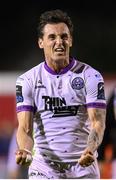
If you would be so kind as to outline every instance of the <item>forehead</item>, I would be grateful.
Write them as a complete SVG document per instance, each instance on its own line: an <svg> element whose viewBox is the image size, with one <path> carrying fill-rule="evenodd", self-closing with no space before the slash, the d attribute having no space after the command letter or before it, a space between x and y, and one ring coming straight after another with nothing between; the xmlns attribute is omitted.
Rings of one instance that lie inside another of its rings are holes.
<svg viewBox="0 0 116 180"><path fill-rule="evenodd" d="M56 24L46 24L44 28L44 35L55 34L61 34L65 33L69 34L70 32L67 25L64 23L58 23Z"/></svg>

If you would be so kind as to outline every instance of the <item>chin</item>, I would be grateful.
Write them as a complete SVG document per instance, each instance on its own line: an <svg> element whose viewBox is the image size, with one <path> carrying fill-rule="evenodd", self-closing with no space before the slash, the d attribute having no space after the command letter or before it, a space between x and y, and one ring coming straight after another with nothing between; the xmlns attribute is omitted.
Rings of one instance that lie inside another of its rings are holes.
<svg viewBox="0 0 116 180"><path fill-rule="evenodd" d="M65 61L66 59L67 58L63 56L60 56L55 58L54 59L55 62Z"/></svg>

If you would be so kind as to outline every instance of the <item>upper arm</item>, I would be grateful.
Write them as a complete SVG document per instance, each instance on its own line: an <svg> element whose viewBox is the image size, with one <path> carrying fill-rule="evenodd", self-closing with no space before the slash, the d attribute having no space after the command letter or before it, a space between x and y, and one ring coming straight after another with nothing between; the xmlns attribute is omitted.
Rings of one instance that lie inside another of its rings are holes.
<svg viewBox="0 0 116 180"><path fill-rule="evenodd" d="M99 127L100 129L100 126L104 128L105 127L106 113L106 103L104 87L104 80L102 76L99 72L94 69L90 68L89 67L85 73L86 87L86 102L88 114L91 123L91 127Z"/></svg>
<svg viewBox="0 0 116 180"><path fill-rule="evenodd" d="M17 79L16 84L16 97L17 107L16 109L18 113L23 111L27 111L34 112L34 105L33 90L33 86L31 78L27 78L27 77L25 74L21 76Z"/></svg>
<svg viewBox="0 0 116 180"><path fill-rule="evenodd" d="M30 135L32 135L33 127L33 119L32 121L33 117L33 113L29 111L23 111L18 113L17 112L18 124L19 122L18 130L24 131L25 132Z"/></svg>
<svg viewBox="0 0 116 180"><path fill-rule="evenodd" d="M98 128L98 130L106 128L105 127L106 113L106 109L94 108L88 108L88 114L91 124L91 128Z"/></svg>
<svg viewBox="0 0 116 180"><path fill-rule="evenodd" d="M88 108L94 108L105 109L106 107L105 91L104 90L104 80L101 74L97 71L91 68L88 68L85 72L85 82L86 98L86 104Z"/></svg>
<svg viewBox="0 0 116 180"><path fill-rule="evenodd" d="M32 125L34 106L34 102L32 92L33 92L32 88L31 79L29 78L24 74L18 78L16 82L16 97L17 105L16 103L18 123L19 124L18 129L18 131L23 132L21 133L26 132L26 133L31 135L32 133Z"/></svg>

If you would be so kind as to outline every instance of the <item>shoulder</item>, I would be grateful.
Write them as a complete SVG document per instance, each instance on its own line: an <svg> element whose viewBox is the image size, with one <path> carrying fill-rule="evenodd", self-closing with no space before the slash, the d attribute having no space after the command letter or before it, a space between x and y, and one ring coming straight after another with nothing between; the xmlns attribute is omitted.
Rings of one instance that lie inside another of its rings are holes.
<svg viewBox="0 0 116 180"><path fill-rule="evenodd" d="M86 63L81 61L76 61L79 63L77 65L81 67L83 67L83 71L86 72L92 72L90 71L95 72L101 73L99 71L90 65Z"/></svg>
<svg viewBox="0 0 116 180"><path fill-rule="evenodd" d="M77 74L81 73L92 72L99 72L93 68L93 67L88 64L78 60L74 59L75 62L74 65L71 70L72 71Z"/></svg>
<svg viewBox="0 0 116 180"><path fill-rule="evenodd" d="M90 65L89 65L85 63L85 67L84 71L85 77L91 77L101 80L103 80L103 77L101 72Z"/></svg>
<svg viewBox="0 0 116 180"><path fill-rule="evenodd" d="M77 74L81 74L85 80L88 79L93 78L94 79L98 79L99 81L103 81L103 77L100 71L96 69L90 65L84 62L77 60L75 60L75 63L72 69L70 70Z"/></svg>
<svg viewBox="0 0 116 180"><path fill-rule="evenodd" d="M17 81L20 81L26 79L24 80L28 79L27 80L31 79L35 79L38 74L39 76L40 71L41 72L44 62L43 62L39 64L38 65L33 67L27 71L17 77Z"/></svg>

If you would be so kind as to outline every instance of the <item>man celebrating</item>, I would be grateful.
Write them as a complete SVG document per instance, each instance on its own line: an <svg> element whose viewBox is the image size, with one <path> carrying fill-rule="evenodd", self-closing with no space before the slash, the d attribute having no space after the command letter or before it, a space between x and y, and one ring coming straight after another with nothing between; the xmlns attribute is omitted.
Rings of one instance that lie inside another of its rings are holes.
<svg viewBox="0 0 116 180"><path fill-rule="evenodd" d="M102 141L105 127L106 105L104 90L104 81L102 75L96 70L89 65L79 61L70 56L70 48L72 47L73 35L73 25L69 16L64 12L60 10L53 10L45 12L41 15L38 30L38 43L40 48L44 50L45 60L35 67L34 67L17 78L16 86L17 110L17 115L19 123L17 133L18 150L16 152L16 162L21 165L29 165L29 178L35 178L39 179L44 178L48 179L73 178L93 178L91 179L100 178L99 170L97 162L97 150ZM32 157L32 149L33 151L33 160Z"/></svg>

